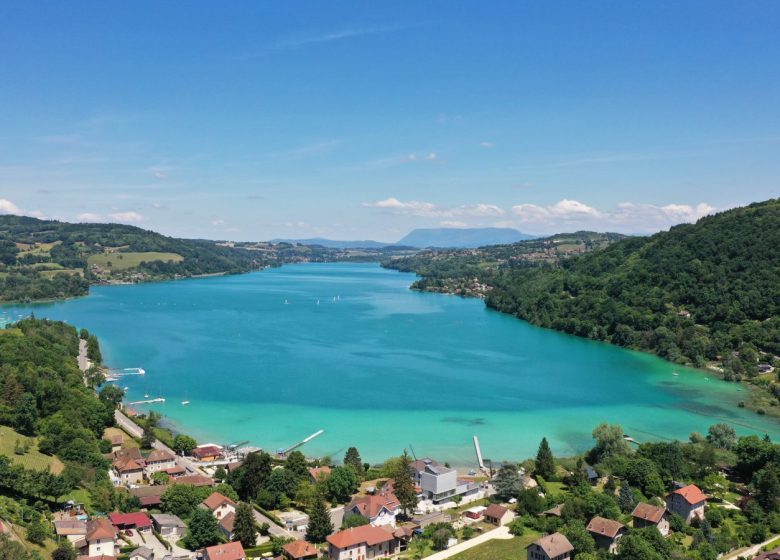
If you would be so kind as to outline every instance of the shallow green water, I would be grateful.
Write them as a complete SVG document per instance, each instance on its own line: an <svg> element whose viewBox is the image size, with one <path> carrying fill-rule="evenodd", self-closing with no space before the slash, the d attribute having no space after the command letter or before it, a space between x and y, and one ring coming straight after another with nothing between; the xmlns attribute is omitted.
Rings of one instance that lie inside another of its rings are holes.
<svg viewBox="0 0 780 560"><path fill-rule="evenodd" d="M618 422L637 440L684 438L721 420L733 423L740 433L780 434L778 422L736 407L747 396L738 386L638 353L542 329L486 309L482 301L409 291L413 275L385 270L374 264L308 264L287 266L246 275L129 286L96 287L88 297L61 303L2 308L8 319L30 311L92 330L100 336L106 361L113 367L143 367L148 374L122 378L130 401L163 395L168 402L151 407L202 441L235 442L245 440L269 450L288 446L322 428L326 432L304 448L307 453L342 457L347 446L356 445L365 459L377 461L412 446L415 452L464 466L475 463L472 437L478 434L484 456L496 460L534 455L541 436L547 436L557 455L571 455L591 446L590 430L600 422Z"/></svg>

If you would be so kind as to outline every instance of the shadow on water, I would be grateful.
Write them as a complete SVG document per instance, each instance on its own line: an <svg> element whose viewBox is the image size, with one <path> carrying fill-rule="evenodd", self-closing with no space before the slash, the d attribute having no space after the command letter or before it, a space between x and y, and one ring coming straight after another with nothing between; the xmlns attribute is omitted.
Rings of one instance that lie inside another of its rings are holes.
<svg viewBox="0 0 780 560"><path fill-rule="evenodd" d="M444 417L441 422L449 423L458 424L466 426L479 426L486 425L487 421L483 418L454 417Z"/></svg>

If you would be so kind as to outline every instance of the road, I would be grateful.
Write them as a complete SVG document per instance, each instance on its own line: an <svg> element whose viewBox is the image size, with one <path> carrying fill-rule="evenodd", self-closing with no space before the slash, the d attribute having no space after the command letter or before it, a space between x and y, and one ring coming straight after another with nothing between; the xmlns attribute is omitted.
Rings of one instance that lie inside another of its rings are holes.
<svg viewBox="0 0 780 560"><path fill-rule="evenodd" d="M780 537L780 533L779 535L775 535L763 542L746 549L741 549L727 554L722 557L722 560L735 560L740 557L751 558L756 555L767 545Z"/></svg>
<svg viewBox="0 0 780 560"><path fill-rule="evenodd" d="M451 557L464 551L494 539L510 539L514 537L509 533L508 527L504 526L487 532L483 534L463 542L457 544L448 549L426 557L425 560L443 560Z"/></svg>
<svg viewBox="0 0 780 560"><path fill-rule="evenodd" d="M256 522L260 525L267 523L269 526L269 535L276 537L291 538L297 540L301 539L301 535L287 530L274 523L271 519L262 514L255 509L254 512Z"/></svg>

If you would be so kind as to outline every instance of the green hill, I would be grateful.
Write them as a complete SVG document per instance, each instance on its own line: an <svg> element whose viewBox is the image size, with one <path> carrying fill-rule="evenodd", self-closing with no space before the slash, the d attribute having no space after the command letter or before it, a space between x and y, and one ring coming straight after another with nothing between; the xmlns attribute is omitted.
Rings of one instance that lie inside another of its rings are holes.
<svg viewBox="0 0 780 560"><path fill-rule="evenodd" d="M422 252L408 268L424 275L418 286L424 290L461 268L485 284L486 305L543 327L656 353L673 361L703 366L710 362L721 362L727 376L756 376L761 362L773 362L780 349L780 200L775 199L703 218L695 224L680 225L650 237L624 238L604 248L575 257L524 262L526 266L508 266L512 259L492 259L486 254L460 254L446 258ZM411 263L400 261L398 269Z"/></svg>
<svg viewBox="0 0 780 560"><path fill-rule="evenodd" d="M177 239L132 226L116 224L74 224L16 216L0 216L0 299L7 301L61 298L86 294L91 283L156 280L205 274L246 272L260 266L261 262L250 251L219 245L213 241Z"/></svg>

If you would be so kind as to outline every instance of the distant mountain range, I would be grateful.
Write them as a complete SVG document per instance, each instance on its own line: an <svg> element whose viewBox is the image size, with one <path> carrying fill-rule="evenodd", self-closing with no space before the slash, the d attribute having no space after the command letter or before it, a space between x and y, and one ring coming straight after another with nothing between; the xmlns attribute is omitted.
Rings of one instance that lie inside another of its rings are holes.
<svg viewBox="0 0 780 560"><path fill-rule="evenodd" d="M396 243L386 243L369 240L347 241L318 238L294 239L272 239L271 242L276 243L282 242L306 245L319 245L324 247L348 249L357 248L382 248L392 246L401 246L421 248L435 247L440 248L470 248L491 245L508 244L536 238L511 228L489 228L441 228L419 229L413 230Z"/></svg>

